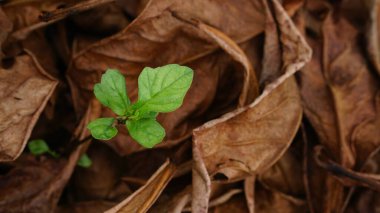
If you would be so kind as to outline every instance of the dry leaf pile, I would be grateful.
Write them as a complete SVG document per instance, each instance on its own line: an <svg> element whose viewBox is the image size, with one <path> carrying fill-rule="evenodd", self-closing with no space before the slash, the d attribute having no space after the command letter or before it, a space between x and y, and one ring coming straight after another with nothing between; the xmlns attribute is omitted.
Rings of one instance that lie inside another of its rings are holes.
<svg viewBox="0 0 380 213"><path fill-rule="evenodd" d="M157 213L202 212L296 213L300 212L325 213L367 213L378 212L380 208L380 96L379 88L380 60L380 2L374 0L117 0L2 0L0 7L0 212L55 212L59 213L78 212L148 212ZM155 67L175 63L191 67L195 73L193 83L181 108L174 112L159 115L158 120L168 132L163 142L152 149L143 149L122 129L117 137L108 142L92 140L86 126L91 120L112 115L111 111L101 106L93 94L93 87L107 68L119 69L126 78L128 92L133 102L137 97L137 78L144 66ZM33 156L25 146L31 139L44 139L61 157ZM75 165L82 153L87 153L93 162L91 168L81 168Z"/></svg>

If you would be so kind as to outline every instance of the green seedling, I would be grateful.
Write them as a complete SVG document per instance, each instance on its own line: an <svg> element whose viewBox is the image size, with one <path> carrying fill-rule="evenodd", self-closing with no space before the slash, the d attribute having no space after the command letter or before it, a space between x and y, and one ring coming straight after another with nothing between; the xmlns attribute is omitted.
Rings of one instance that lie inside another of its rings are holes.
<svg viewBox="0 0 380 213"><path fill-rule="evenodd" d="M35 139L37 140L32 140L28 143L28 147L30 151L33 155L38 156L45 154L48 154L55 158L59 158L59 154L50 149L48 145L44 140L40 139ZM89 168L92 164L92 162L90 158L89 158L87 154L83 154L80 158L77 163L77 165L85 168Z"/></svg>
<svg viewBox="0 0 380 213"><path fill-rule="evenodd" d="M44 140L40 139L35 139L37 140L32 140L28 143L28 147L30 151L33 155L38 156L44 154L49 154L54 157L56 158L60 156L55 152L50 149L48 145Z"/></svg>
<svg viewBox="0 0 380 213"><path fill-rule="evenodd" d="M131 102L127 94L125 78L118 70L113 69L109 69L102 75L101 82L94 86L94 93L97 99L105 106L111 109L117 116L106 118L99 118L89 123L87 127L90 131L93 137L100 140L108 140L117 135L118 131L115 125L120 124L125 125L131 137L141 145L147 148L151 148L162 141L165 136L165 130L156 120L158 113L164 113L171 112L179 108L182 104L185 96L191 85L193 78L193 70L188 67L175 64L171 64L165 66L154 68L147 67L143 69L138 79L138 100L134 103Z"/></svg>
<svg viewBox="0 0 380 213"><path fill-rule="evenodd" d="M77 163L77 165L81 167L88 168L92 165L92 161L87 154L83 154L80 158Z"/></svg>

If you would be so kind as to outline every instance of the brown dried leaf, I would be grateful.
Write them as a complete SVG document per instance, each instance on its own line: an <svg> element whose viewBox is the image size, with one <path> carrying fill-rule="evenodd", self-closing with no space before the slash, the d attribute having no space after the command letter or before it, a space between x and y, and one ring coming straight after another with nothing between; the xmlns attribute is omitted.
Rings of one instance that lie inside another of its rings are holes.
<svg viewBox="0 0 380 213"><path fill-rule="evenodd" d="M254 72L253 67L247 56L239 46L230 38L220 31L216 29L201 22L198 22L197 27L203 31L212 38L213 38L215 42L235 60L240 63L244 68L244 79L242 91L239 98L239 105L240 107L252 102L258 95L259 91L258 81L257 80L255 70Z"/></svg>
<svg viewBox="0 0 380 213"><path fill-rule="evenodd" d="M322 26L321 33L315 32L314 36L309 38L309 42L313 48L315 53L311 62L305 68L300 77L301 92L305 108L305 113L318 135L321 144L325 146L331 158L345 168L350 169L356 166L361 166L370 152L380 144L379 133L380 124L377 119L379 112L378 83L375 77L370 71L366 61L361 52L361 46L358 40L360 38L358 32L351 24L341 17L334 19L331 13L325 19ZM316 195L312 197L323 199L324 205L320 204L323 200L315 201L326 212L332 212L342 208L344 196L344 189L341 183L337 182L332 176L328 175L324 183L326 195L322 197ZM318 192L322 187L320 182L311 184L319 187ZM323 38L323 44L320 44L319 38ZM317 180L310 175L311 179ZM314 193L312 188L310 193Z"/></svg>
<svg viewBox="0 0 380 213"><path fill-rule="evenodd" d="M192 172L192 196L191 207L193 212L206 213L208 209L209 201L211 193L211 181L201 154L199 149L193 140L193 160L194 160Z"/></svg>
<svg viewBox="0 0 380 213"><path fill-rule="evenodd" d="M148 210L153 204L164 189L173 176L175 172L176 168L170 161L166 161L152 176L144 186L143 186L126 199L111 209L110 209L104 213L114 213L119 212L117 213L142 212L147 212Z"/></svg>
<svg viewBox="0 0 380 213"><path fill-rule="evenodd" d="M255 190L256 176L250 176L244 180L244 192L245 198L247 205L247 206L249 213L254 213L255 203L254 198L255 200Z"/></svg>
<svg viewBox="0 0 380 213"><path fill-rule="evenodd" d="M221 118L207 123L194 131L194 146L193 151L195 163L194 168L202 172L204 167L214 180L235 181L264 171L278 160L290 144L299 126L302 113L297 87L295 80L291 75L299 69L309 60L311 53L310 49L286 13L277 1L272 1L275 15L281 32L280 36L282 43L278 42L268 43L264 51L276 48L282 48L281 62L284 69L278 69L277 65L262 69L266 72L273 74L277 79L267 79L273 83L268 84L262 95L257 98L253 103L246 107L227 114ZM193 193L193 199L192 208L202 212L206 211L210 188L206 175L198 176L196 180L193 176L193 189L203 193ZM271 60L267 56L264 60L264 66L268 64L265 60ZM270 28L265 33L272 33ZM271 14L267 8L267 16ZM275 51L280 55L280 51Z"/></svg>
<svg viewBox="0 0 380 213"><path fill-rule="evenodd" d="M350 213L371 212L375 212L379 209L379 205L380 193L366 188L356 187L358 188L351 188L345 201L345 209L344 207L345 212ZM380 156L380 147L379 147L369 155L367 160L364 165L361 169L361 171L374 175L379 176L380 172L379 168Z"/></svg>
<svg viewBox="0 0 380 213"><path fill-rule="evenodd" d="M253 174L264 170L269 167L279 158L278 154L283 153L290 143L295 134L299 124L301 115L301 111L297 89L294 79L285 80L291 75L301 66L307 61L310 56L310 50L293 24L280 5L275 1L273 1L277 19L279 23L283 45L287 47L282 54L285 73L266 88L262 95L247 107L237 110L226 115L219 119L207 123L194 131L194 144L200 152L209 173L213 176L219 173L224 175L229 180L240 179L249 174ZM256 150L258 154L252 154L252 150ZM251 153L244 156L245 151L249 151ZM263 155L263 149L269 151ZM256 159L256 156L260 156L260 160ZM276 147L279 149L272 149Z"/></svg>
<svg viewBox="0 0 380 213"><path fill-rule="evenodd" d="M296 84L294 78L289 78L272 91L261 96L252 104L240 110L237 110L226 115L219 119L207 123L194 131L194 145L199 151L209 173L214 179L219 179L218 176L223 178L222 180L234 181L239 180L249 175L259 173L270 167L282 154L286 150L298 129L300 122L302 111Z"/></svg>
<svg viewBox="0 0 380 213"><path fill-rule="evenodd" d="M305 72L301 72L301 90L303 99L305 103L305 113L316 130L322 142L344 167L351 168L357 160L358 165L362 164L370 152L379 144L378 135L376 129L376 117L379 109L376 79L370 71L363 56L360 51L360 43L358 43L358 31L344 19L333 20L332 15L329 15L324 22L324 25L322 29L324 42L322 47L317 40L310 38L309 41L315 51L312 61L304 68ZM365 136L364 132L373 136ZM345 33L341 34L342 29Z"/></svg>
<svg viewBox="0 0 380 213"><path fill-rule="evenodd" d="M0 161L8 161L16 159L21 153L30 136L31 132L50 96L56 87L57 83L52 77L47 74L30 54L25 55L14 58L14 63L12 67L8 69L0 69L0 98L1 102L0 113Z"/></svg>

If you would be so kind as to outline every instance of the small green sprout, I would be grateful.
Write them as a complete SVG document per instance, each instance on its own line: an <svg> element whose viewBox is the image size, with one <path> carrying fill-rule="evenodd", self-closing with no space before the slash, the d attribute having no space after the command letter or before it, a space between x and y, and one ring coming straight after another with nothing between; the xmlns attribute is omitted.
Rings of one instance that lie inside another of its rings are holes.
<svg viewBox="0 0 380 213"><path fill-rule="evenodd" d="M83 154L80 158L77 163L77 165L81 167L88 168L92 165L92 161L87 154Z"/></svg>
<svg viewBox="0 0 380 213"><path fill-rule="evenodd" d="M35 139L37 140L32 140L28 143L28 147L30 151L33 155L38 156L45 154L48 154L55 158L58 158L60 155L57 153L51 150L48 145L44 140L40 139ZM80 158L77 163L77 165L85 168L89 168L92 164L92 162L88 155L84 153Z"/></svg>
<svg viewBox="0 0 380 213"><path fill-rule="evenodd" d="M145 67L138 78L138 100L132 104L127 94L125 78L118 70L113 69L109 69L102 75L101 82L94 86L94 93L97 99L105 106L111 109L117 116L116 118L99 118L89 123L87 127L90 131L93 137L100 140L108 140L116 136L117 132L116 125L121 124L125 125L131 137L141 145L147 148L151 148L162 141L165 136L165 130L156 120L158 113L164 113L171 112L179 108L182 104L184 98L191 85L193 78L193 70L188 67L175 64L170 64L165 66L154 68Z"/></svg>
<svg viewBox="0 0 380 213"><path fill-rule="evenodd" d="M28 143L28 147L30 151L33 155L38 156L47 153L56 158L60 156L55 152L50 149L48 145L44 140L40 139L35 139L37 140L32 140Z"/></svg>

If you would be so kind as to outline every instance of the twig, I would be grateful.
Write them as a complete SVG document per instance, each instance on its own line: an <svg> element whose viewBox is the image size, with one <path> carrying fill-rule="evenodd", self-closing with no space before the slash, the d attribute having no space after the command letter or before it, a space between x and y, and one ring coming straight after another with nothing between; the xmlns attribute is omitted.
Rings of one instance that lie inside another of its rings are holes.
<svg viewBox="0 0 380 213"><path fill-rule="evenodd" d="M30 33L38 29L49 25L59 21L71 15L91 9L105 4L114 2L116 0L95 0L91 1L88 1L79 3L70 7L64 8L60 8L54 11L50 12L44 11L40 14L39 19L42 21L18 30L12 33L11 38L11 39L18 40L22 40L26 38L29 34Z"/></svg>
<svg viewBox="0 0 380 213"><path fill-rule="evenodd" d="M41 21L48 22L50 22L54 20L61 20L67 17L68 16L75 14L79 12L85 11L99 6L110 3L116 1L114 0L94 0L92 1L87 1L79 3L71 7L65 8L61 8L54 11L50 12L45 11L41 13L39 17Z"/></svg>

